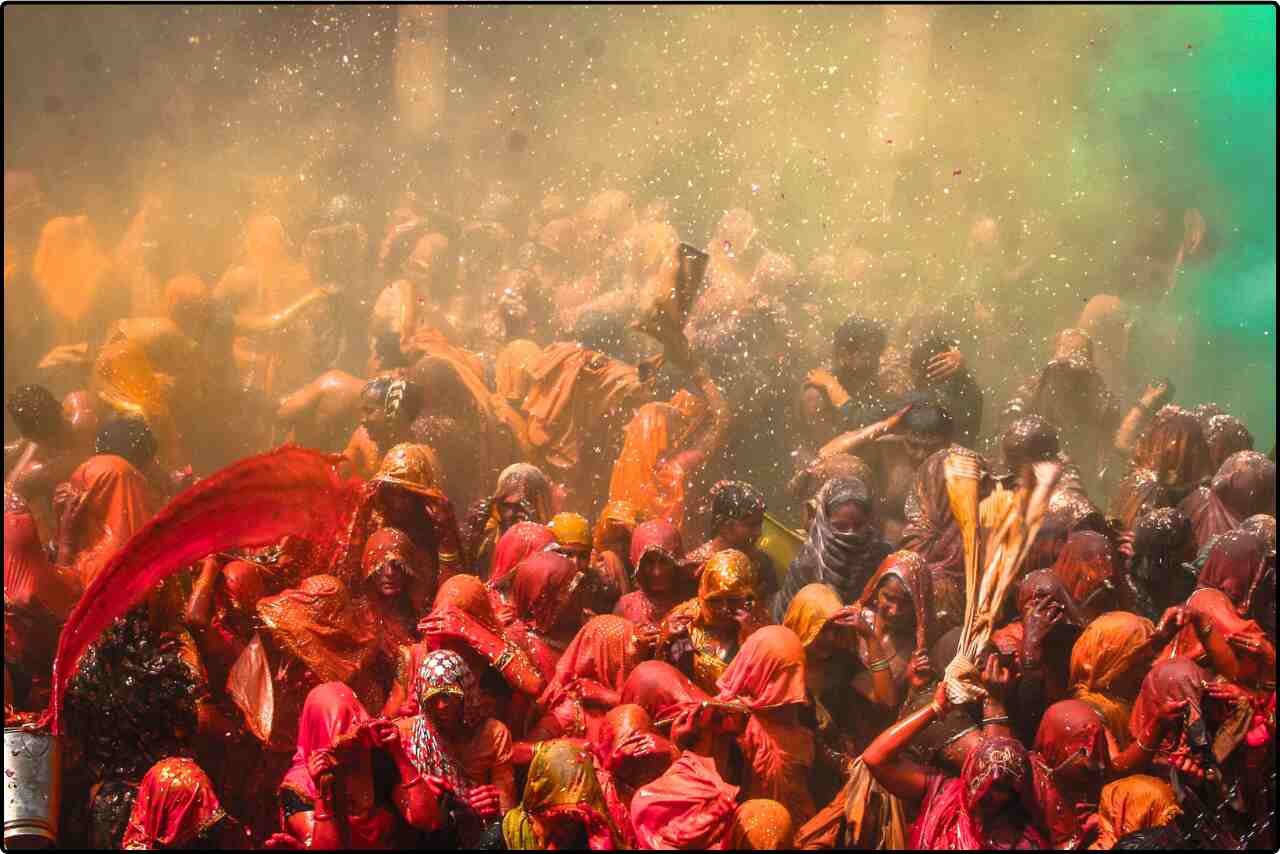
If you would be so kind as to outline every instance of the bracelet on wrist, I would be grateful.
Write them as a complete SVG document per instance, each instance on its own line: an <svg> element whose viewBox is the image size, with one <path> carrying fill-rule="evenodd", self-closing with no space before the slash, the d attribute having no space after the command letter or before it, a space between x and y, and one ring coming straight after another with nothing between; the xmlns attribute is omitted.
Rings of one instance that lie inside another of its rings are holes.
<svg viewBox="0 0 1280 854"><path fill-rule="evenodd" d="M1160 736L1157 736L1157 744L1154 746L1149 746L1143 743L1142 739L1139 737L1135 737L1135 740L1141 750L1145 752L1154 754L1158 751Z"/></svg>
<svg viewBox="0 0 1280 854"><path fill-rule="evenodd" d="M1007 725L1011 723L1011 718L1007 715L998 715L1000 716L984 717L981 721L981 726L996 725Z"/></svg>
<svg viewBox="0 0 1280 854"><path fill-rule="evenodd" d="M326 821L333 820L334 816L330 813L322 813L317 810L313 812L313 821Z"/></svg>
<svg viewBox="0 0 1280 854"><path fill-rule="evenodd" d="M492 665L494 669L500 672L504 670L515 658L518 650L512 643L508 641L500 654L494 660Z"/></svg>
<svg viewBox="0 0 1280 854"><path fill-rule="evenodd" d="M890 663L890 657L885 657L867 664L868 670L872 672L881 672L889 669Z"/></svg>

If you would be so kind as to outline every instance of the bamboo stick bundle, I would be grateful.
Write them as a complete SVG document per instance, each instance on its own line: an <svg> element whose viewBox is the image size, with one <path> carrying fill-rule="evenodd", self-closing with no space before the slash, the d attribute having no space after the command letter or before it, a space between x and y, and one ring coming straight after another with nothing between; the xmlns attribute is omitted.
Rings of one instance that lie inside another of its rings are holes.
<svg viewBox="0 0 1280 854"><path fill-rule="evenodd" d="M975 663L990 638L998 612L1011 583L1017 576L1042 521L1053 487L1061 473L1061 467L1054 462L1035 464L1036 483L1032 489L1020 488L1011 491L1000 488L980 504L978 515L983 530L987 532L984 547L986 562L972 589L966 587L966 614L956 658L947 666L945 677L949 697L953 703L973 702L986 695ZM966 565L970 560L969 547L966 540Z"/></svg>

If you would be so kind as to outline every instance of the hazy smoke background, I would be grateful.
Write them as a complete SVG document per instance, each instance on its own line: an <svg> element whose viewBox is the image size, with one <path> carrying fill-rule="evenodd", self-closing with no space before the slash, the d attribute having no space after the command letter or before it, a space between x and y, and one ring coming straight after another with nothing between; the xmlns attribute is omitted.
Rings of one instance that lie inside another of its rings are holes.
<svg viewBox="0 0 1280 854"><path fill-rule="evenodd" d="M437 10L440 27L419 36L446 45L439 118L427 132L400 115L396 69L397 28L413 27L414 10L377 7L138 6L4 7L4 168L36 170L56 212L88 211L105 245L114 243L148 187L172 186L205 239L203 276L217 277L231 258L256 176L285 176L295 224L334 192L349 191L367 202L370 227L378 228L398 193L411 186L465 216L495 184L533 204L550 190L575 200L609 185L631 191L639 203L667 198L684 239L703 244L726 207L749 207L770 247L795 255L803 269L815 255L863 250L873 261L845 276L853 289L909 307L965 288L986 263L970 236L976 219L995 216L1005 245L1037 258L1035 288L1066 326L1089 295L1141 287L1139 264L1160 224L1198 207L1209 224L1209 249L1187 266L1175 301L1164 307L1189 333L1182 363L1160 367L1179 385L1179 401L1217 400L1249 423L1264 450L1275 440L1275 11L1273 7L462 7Z"/></svg>

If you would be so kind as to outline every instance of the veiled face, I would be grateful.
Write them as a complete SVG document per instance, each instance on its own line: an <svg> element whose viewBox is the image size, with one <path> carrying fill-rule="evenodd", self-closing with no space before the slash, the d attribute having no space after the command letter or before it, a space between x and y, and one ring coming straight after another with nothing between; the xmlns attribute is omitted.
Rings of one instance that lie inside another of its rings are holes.
<svg viewBox="0 0 1280 854"><path fill-rule="evenodd" d="M867 512L856 502L847 502L833 508L828 516L832 528L839 533L852 533L861 529L868 524Z"/></svg>
<svg viewBox="0 0 1280 854"><path fill-rule="evenodd" d="M946 437L909 431L905 434L905 448L907 456L915 466L919 466L933 454L943 449L947 444Z"/></svg>

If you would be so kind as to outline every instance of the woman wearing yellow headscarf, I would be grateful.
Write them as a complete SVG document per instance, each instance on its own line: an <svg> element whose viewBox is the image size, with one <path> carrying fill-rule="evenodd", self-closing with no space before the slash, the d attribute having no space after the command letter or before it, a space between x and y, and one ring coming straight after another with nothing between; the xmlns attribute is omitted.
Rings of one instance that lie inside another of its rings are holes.
<svg viewBox="0 0 1280 854"><path fill-rule="evenodd" d="M521 804L505 816L501 827L508 850L586 850L613 850L620 836L611 823L603 792L597 779L591 751L566 740L553 740L540 743L531 761Z"/></svg>
<svg viewBox="0 0 1280 854"><path fill-rule="evenodd" d="M741 552L731 549L715 553L703 566L697 596L675 607L660 626L657 657L667 660L691 678L696 685L713 695L719 692L716 683L749 635L757 629L771 622L761 603L756 574L749 558Z"/></svg>
<svg viewBox="0 0 1280 854"><path fill-rule="evenodd" d="M1121 748L1127 747L1130 739L1129 722L1132 704L1141 688L1142 680L1155 655L1151 643L1156 631L1151 621L1129 612L1116 611L1101 615L1087 626L1074 645L1070 658L1069 677L1074 698L1085 701L1103 715L1108 729Z"/></svg>
<svg viewBox="0 0 1280 854"><path fill-rule="evenodd" d="M1126 777L1108 784L1102 789L1098 811L1099 836L1089 848L1093 850L1111 850L1119 839L1134 832L1168 825L1183 813L1172 787L1167 783L1155 777L1140 774Z"/></svg>

